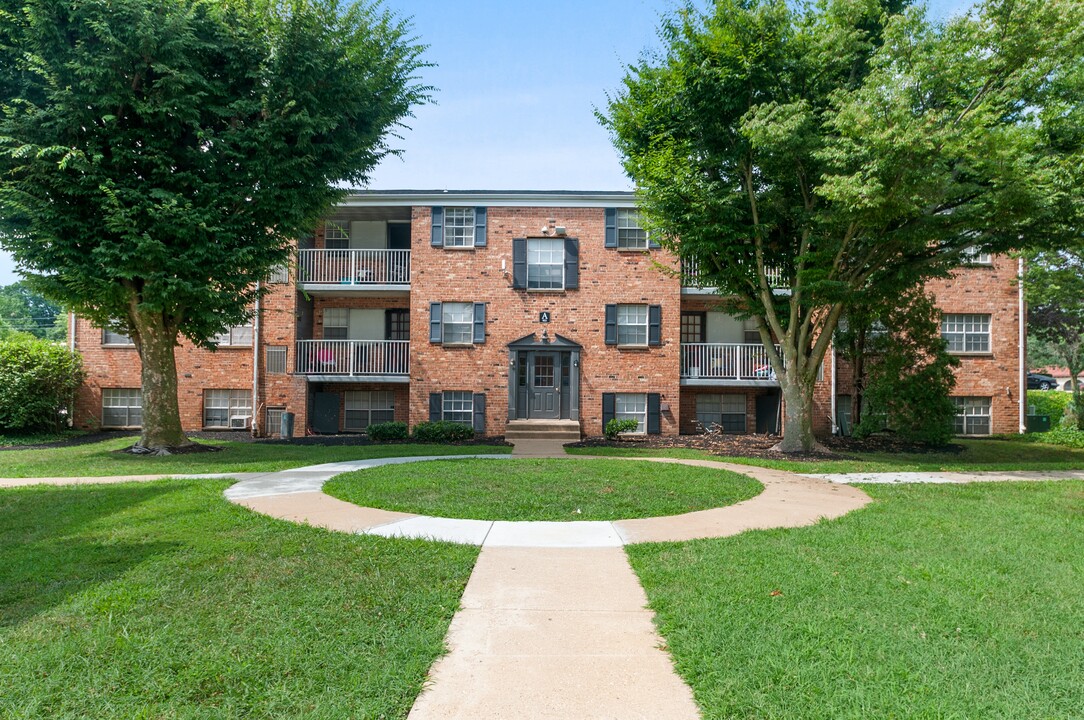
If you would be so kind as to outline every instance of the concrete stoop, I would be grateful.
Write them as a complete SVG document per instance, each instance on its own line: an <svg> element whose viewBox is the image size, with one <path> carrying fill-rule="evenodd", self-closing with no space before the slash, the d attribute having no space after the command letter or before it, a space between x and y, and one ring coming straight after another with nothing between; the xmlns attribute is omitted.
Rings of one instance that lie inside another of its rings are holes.
<svg viewBox="0 0 1084 720"><path fill-rule="evenodd" d="M508 422L504 435L506 439L511 442L518 440L549 440L563 442L578 442L581 438L580 422L572 420L514 420Z"/></svg>

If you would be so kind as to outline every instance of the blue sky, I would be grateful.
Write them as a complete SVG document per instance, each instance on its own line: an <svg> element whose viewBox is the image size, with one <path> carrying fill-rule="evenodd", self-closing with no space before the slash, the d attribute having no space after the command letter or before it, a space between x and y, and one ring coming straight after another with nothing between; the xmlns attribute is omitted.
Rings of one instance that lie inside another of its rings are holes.
<svg viewBox="0 0 1084 720"><path fill-rule="evenodd" d="M594 116L594 108L604 106L606 92L618 89L625 66L655 44L659 16L679 5L673 0L550 0L533 4L504 0L475 0L467 4L442 0L385 0L386 7L411 18L418 41L429 46L424 58L437 66L423 70L422 81L437 88L433 103L419 108L395 146L403 150L402 158L389 158L372 172L370 189L529 189L612 190L631 189L607 135ZM972 0L929 0L932 15L943 18L969 6ZM17 280L11 258L0 251L0 285Z"/></svg>

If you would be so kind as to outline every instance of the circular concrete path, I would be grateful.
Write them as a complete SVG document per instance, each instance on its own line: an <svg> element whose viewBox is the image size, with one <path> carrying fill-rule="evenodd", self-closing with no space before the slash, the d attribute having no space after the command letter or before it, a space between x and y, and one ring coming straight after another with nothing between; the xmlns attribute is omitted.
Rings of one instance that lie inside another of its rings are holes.
<svg viewBox="0 0 1084 720"><path fill-rule="evenodd" d="M648 458L619 458L634 461L661 462L732 471L754 478L765 486L757 497L729 506L672 516L614 521L579 521L573 522L489 521L435 517L361 507L323 494L322 485L334 475L392 464L472 458L500 461L512 458L508 455L460 455L389 458L325 464L245 478L225 491L227 499L273 517L346 532L392 537L421 538L492 547L601 548L643 542L673 541L730 536L747 530L811 525L821 519L838 517L869 503L871 499L859 489L827 481L764 468L703 460ZM587 456L559 458L571 464Z"/></svg>

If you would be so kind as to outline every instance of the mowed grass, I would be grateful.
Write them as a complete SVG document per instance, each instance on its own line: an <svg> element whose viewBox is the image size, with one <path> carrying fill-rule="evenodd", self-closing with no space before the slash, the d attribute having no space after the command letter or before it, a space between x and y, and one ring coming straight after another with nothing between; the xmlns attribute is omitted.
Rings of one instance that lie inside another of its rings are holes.
<svg viewBox="0 0 1084 720"><path fill-rule="evenodd" d="M1045 444L1021 437L1009 439L955 439L952 443L963 446L963 451L915 453L847 453L852 459L800 461L720 456L694 449L610 448L567 448L569 454L619 457L670 457L714 460L759 466L801 473L834 473L912 471L965 471L1058 470L1084 470L1084 449Z"/></svg>
<svg viewBox="0 0 1084 720"><path fill-rule="evenodd" d="M611 520L669 515L728 505L753 497L764 488L759 482L738 473L670 464L614 460L532 459L494 460L466 459L393 465L347 473L332 479L323 489L331 495L359 505L435 516L492 520Z"/></svg>
<svg viewBox="0 0 1084 720"><path fill-rule="evenodd" d="M474 547L337 534L266 518L223 500L224 481L173 481L78 488L29 488L0 490L0 718L403 718L420 690L431 662L442 652L442 641L478 552Z"/></svg>
<svg viewBox="0 0 1084 720"><path fill-rule="evenodd" d="M876 503L842 518L801 529L751 532L732 538L677 544L638 545L627 548L681 675L689 682L706 718L1004 718L1081 718L1084 712L1084 483L1078 481L1006 484L866 486Z"/></svg>
<svg viewBox="0 0 1084 720"><path fill-rule="evenodd" d="M322 463L371 458L428 455L495 454L511 452L511 447L479 445L461 446L409 444L342 446L287 445L244 442L201 440L202 444L218 446L222 451L162 456L140 456L116 451L134 444L136 435L83 445L33 450L12 450L0 452L0 477L14 478L35 477L59 477L250 472L269 472Z"/></svg>

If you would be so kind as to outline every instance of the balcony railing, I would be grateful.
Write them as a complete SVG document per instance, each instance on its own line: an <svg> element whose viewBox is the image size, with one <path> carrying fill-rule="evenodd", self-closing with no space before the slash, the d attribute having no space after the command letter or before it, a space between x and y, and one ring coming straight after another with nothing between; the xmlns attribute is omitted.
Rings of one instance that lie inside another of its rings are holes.
<svg viewBox="0 0 1084 720"><path fill-rule="evenodd" d="M690 259L682 259L681 264L682 286L692 288L701 288L706 287L701 283L698 261ZM769 286L773 288L782 288L786 287L783 276L782 269L769 267L766 271Z"/></svg>
<svg viewBox="0 0 1084 720"><path fill-rule="evenodd" d="M300 374L354 376L360 377L394 375L407 375L409 371L409 340L304 340L297 342L295 371Z"/></svg>
<svg viewBox="0 0 1084 720"><path fill-rule="evenodd" d="M734 380L751 381L776 381L776 375L769 362L767 352L761 344L681 343L681 377L689 379Z"/></svg>
<svg viewBox="0 0 1084 720"><path fill-rule="evenodd" d="M298 282L304 284L362 286L377 285L408 285L410 281L410 250L358 249L313 249L299 251L298 264Z"/></svg>

